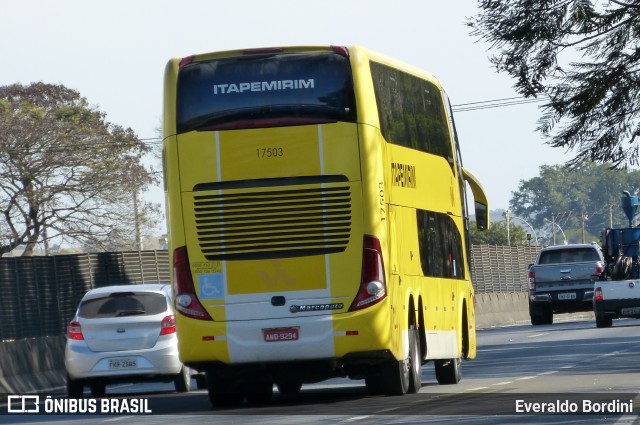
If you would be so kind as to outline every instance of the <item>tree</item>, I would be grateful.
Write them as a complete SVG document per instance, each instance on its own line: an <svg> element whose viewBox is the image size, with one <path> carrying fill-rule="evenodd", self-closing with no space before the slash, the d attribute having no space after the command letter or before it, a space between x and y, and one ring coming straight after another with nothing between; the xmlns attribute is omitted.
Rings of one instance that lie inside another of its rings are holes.
<svg viewBox="0 0 640 425"><path fill-rule="evenodd" d="M492 223L488 230L482 231L478 231L474 221L470 225L470 237L471 243L475 245L480 244L503 245L527 245L528 243L525 232L523 228L512 223L509 224L509 243L507 240L507 229L506 222L502 221L500 222Z"/></svg>
<svg viewBox="0 0 640 425"><path fill-rule="evenodd" d="M515 79L515 90L525 97L539 97L547 99L543 105L538 130L544 135L551 146L571 149L578 152L569 165L577 165L587 159L623 168L638 163L640 124L638 100L640 96L640 47L640 0L611 0L602 2L587 0L478 0L480 13L466 22L473 30L472 35L490 43L492 48L498 51L491 59L498 72L506 73Z"/></svg>
<svg viewBox="0 0 640 425"><path fill-rule="evenodd" d="M541 166L539 176L526 181L521 181L516 191L512 192L510 207L516 216L524 217L534 228L545 229L549 232L553 222L559 225L571 242L582 242L582 228L585 232L584 238L585 242L598 239L601 232L607 227L626 227L628 223L620 207L620 201L623 189L635 194L640 190L640 171L628 171L612 169L607 166L590 163L584 163L572 169L560 166Z"/></svg>
<svg viewBox="0 0 640 425"><path fill-rule="evenodd" d="M103 248L117 240L117 235L132 235L135 213L133 209L134 196L156 180L153 174L146 170L141 161L148 148L137 137L132 130L106 122L104 113L91 106L77 91L61 86L39 82L26 86L18 84L0 87L0 255L7 253L19 246L25 246L24 255L30 255L39 241L47 242L53 239L72 241ZM151 204L141 208L154 208Z"/></svg>

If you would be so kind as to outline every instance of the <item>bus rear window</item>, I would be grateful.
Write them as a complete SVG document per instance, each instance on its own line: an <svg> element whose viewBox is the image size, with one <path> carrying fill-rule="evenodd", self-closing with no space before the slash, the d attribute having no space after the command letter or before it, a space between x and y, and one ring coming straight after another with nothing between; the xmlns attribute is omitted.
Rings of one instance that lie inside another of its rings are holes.
<svg viewBox="0 0 640 425"><path fill-rule="evenodd" d="M247 56L191 63L182 68L178 76L177 99L177 132L182 133L195 130L212 130L232 128L247 128L341 121L356 122L355 102L349 58L333 53L315 53L311 54L284 54Z"/></svg>

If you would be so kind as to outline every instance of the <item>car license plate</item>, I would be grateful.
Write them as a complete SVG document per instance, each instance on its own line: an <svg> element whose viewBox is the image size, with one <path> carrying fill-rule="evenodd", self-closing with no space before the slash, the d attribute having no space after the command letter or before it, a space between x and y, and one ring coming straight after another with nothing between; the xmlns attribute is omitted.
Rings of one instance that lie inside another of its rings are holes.
<svg viewBox="0 0 640 425"><path fill-rule="evenodd" d="M133 369L137 368L137 358L115 358L113 359L109 359L109 369L115 370L124 369Z"/></svg>
<svg viewBox="0 0 640 425"><path fill-rule="evenodd" d="M271 328L263 329L263 333L264 341L268 342L294 341L299 339L299 327L289 327L287 328Z"/></svg>
<svg viewBox="0 0 640 425"><path fill-rule="evenodd" d="M624 315L633 315L640 314L640 307L634 307L630 308L622 308L621 310L621 314Z"/></svg>
<svg viewBox="0 0 640 425"><path fill-rule="evenodd" d="M558 294L558 300L575 300L576 298L576 293L562 293Z"/></svg>

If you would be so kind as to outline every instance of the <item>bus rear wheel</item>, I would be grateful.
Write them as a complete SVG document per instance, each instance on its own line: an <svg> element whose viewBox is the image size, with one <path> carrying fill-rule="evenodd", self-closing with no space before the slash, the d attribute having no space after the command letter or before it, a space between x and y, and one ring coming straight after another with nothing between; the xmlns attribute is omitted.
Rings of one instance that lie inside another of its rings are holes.
<svg viewBox="0 0 640 425"><path fill-rule="evenodd" d="M456 384L460 381L462 376L461 369L461 358L454 358L456 359L440 360L435 360L435 367L436 377L439 384L444 385Z"/></svg>
<svg viewBox="0 0 640 425"><path fill-rule="evenodd" d="M418 330L414 327L412 327L409 332L409 363L408 367L410 372L408 391L410 393L418 393L422 385L421 364L420 343Z"/></svg>
<svg viewBox="0 0 640 425"><path fill-rule="evenodd" d="M237 405L241 404L244 398L244 394L237 382L231 379L226 379L211 372L207 372L207 384L208 394L211 404L215 407L223 407Z"/></svg>
<svg viewBox="0 0 640 425"><path fill-rule="evenodd" d="M409 360L404 361L389 361L378 366L377 373L365 376L365 381L367 390L370 394L375 395L381 394L388 395L402 395L408 392L410 378L409 365Z"/></svg>

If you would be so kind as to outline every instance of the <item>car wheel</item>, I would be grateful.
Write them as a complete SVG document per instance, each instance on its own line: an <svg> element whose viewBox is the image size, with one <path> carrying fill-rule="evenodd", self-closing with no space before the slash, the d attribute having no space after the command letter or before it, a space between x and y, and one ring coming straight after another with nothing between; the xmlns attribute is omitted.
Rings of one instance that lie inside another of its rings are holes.
<svg viewBox="0 0 640 425"><path fill-rule="evenodd" d="M596 317L596 327L599 328L604 328L611 327L612 325L612 318L610 317Z"/></svg>
<svg viewBox="0 0 640 425"><path fill-rule="evenodd" d="M102 383L96 383L90 385L92 397L103 397L106 393L106 384Z"/></svg>
<svg viewBox="0 0 640 425"><path fill-rule="evenodd" d="M535 326L545 324L543 316L539 315L529 317L531 318L531 324Z"/></svg>
<svg viewBox="0 0 640 425"><path fill-rule="evenodd" d="M196 375L195 374L196 385L198 390L207 389L207 386L206 375L200 373Z"/></svg>
<svg viewBox="0 0 640 425"><path fill-rule="evenodd" d="M191 378L190 369L183 365L181 369L180 373L178 373L174 379L174 384L177 392L189 392L191 387Z"/></svg>
<svg viewBox="0 0 640 425"><path fill-rule="evenodd" d="M67 374L67 389L68 397L76 399L83 397L83 393L84 385L82 381L73 379Z"/></svg>
<svg viewBox="0 0 640 425"><path fill-rule="evenodd" d="M293 397L299 394L301 390L302 386L302 382L290 381L283 381L275 383L280 394L285 397Z"/></svg>

